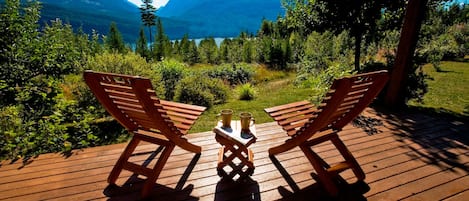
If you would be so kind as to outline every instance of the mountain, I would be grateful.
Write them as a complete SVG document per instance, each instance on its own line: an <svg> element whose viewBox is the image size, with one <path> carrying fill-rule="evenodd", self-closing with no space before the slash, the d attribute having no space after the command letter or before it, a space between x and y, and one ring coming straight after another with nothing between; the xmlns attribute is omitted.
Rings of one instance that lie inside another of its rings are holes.
<svg viewBox="0 0 469 201"><path fill-rule="evenodd" d="M109 28L111 22L116 22L119 30L122 34L125 41L130 42L135 41L141 24L140 19L140 14L138 9L135 5L130 3L126 0L64 0L60 1L54 0L41 0L42 4L41 15L41 23L47 23L59 17L64 23L70 23L74 29L81 27L85 33L90 33L94 30L101 34L107 35Z"/></svg>
<svg viewBox="0 0 469 201"><path fill-rule="evenodd" d="M275 20L278 15L283 15L284 12L280 4L280 0L238 0L234 1L218 0L169 0L168 3L157 11L157 15L161 17L165 33L172 39L181 39L186 32L191 38L202 38L211 36L216 37L233 37L238 35L242 31L246 31L250 33L256 33L260 25L263 18L271 20ZM109 25L114 21L122 34L126 42L133 43L137 40L139 30L142 26L139 8L126 0L39 0L42 2L41 17L41 23L50 23L50 21L59 18L64 22L71 24L74 29L80 28L86 33L92 33L92 30L96 30L100 34L107 34L109 30ZM5 0L0 0L0 4L4 4ZM20 0L24 2L27 0Z"/></svg>
<svg viewBox="0 0 469 201"><path fill-rule="evenodd" d="M204 37L208 36L221 37L231 37L239 35L240 31L246 31L250 33L254 33L258 30L263 19L274 20L279 16L283 16L285 12L281 5L280 0L238 0L234 1L218 0L199 0L195 1L179 0L169 0L167 4L158 10L157 15L163 17L177 20L187 22L188 34L192 37Z"/></svg>

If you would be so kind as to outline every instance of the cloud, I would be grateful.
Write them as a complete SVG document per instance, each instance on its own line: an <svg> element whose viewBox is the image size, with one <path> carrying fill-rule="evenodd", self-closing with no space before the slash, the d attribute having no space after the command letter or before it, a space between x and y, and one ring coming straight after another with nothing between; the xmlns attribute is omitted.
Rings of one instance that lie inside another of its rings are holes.
<svg viewBox="0 0 469 201"><path fill-rule="evenodd" d="M161 7L162 6L167 5L165 4L169 1L167 0L154 0L153 3L153 5L157 8ZM140 0L127 0L130 2L138 6L140 6L142 3L142 1Z"/></svg>

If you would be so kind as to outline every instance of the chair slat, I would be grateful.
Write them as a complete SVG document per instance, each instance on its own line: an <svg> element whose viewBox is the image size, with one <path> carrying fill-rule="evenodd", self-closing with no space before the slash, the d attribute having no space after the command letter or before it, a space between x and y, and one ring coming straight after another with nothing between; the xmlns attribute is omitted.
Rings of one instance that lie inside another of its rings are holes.
<svg viewBox="0 0 469 201"><path fill-rule="evenodd" d="M132 88L128 86L119 85L104 83L102 82L100 83L105 89L110 90L120 91L127 92L133 92Z"/></svg>
<svg viewBox="0 0 469 201"><path fill-rule="evenodd" d="M140 109L141 111L142 107L140 104L136 104L133 102L128 102L120 100L115 100L113 101L116 105L128 108L131 108L139 110Z"/></svg>
<svg viewBox="0 0 469 201"><path fill-rule="evenodd" d="M313 107L312 103L307 105L299 106L294 108L286 109L270 113L270 116L274 117L285 114L299 111L309 109Z"/></svg>
<svg viewBox="0 0 469 201"><path fill-rule="evenodd" d="M184 124L191 125L196 121L194 120L189 120L184 118L180 118L176 116L171 116L171 115L169 116L172 121L179 122Z"/></svg>
<svg viewBox="0 0 469 201"><path fill-rule="evenodd" d="M312 114L318 111L319 110L317 110L313 108L311 108L311 109L299 111L294 113L290 113L275 117L274 118L275 121L280 121L293 117L300 115L303 115Z"/></svg>
<svg viewBox="0 0 469 201"><path fill-rule="evenodd" d="M165 106L168 106L178 108L190 110L195 111L201 112L199 114L207 109L205 108L207 107L192 105L182 103L172 102L173 101L160 100L160 103Z"/></svg>
<svg viewBox="0 0 469 201"><path fill-rule="evenodd" d="M290 118L282 121L278 121L278 124L282 126L290 124L301 121L306 120L307 120L316 116L317 115L308 114L310 115L303 115Z"/></svg>
<svg viewBox="0 0 469 201"><path fill-rule="evenodd" d="M284 129L288 131L290 131L290 130L298 128L303 127L306 122L309 122L305 120L305 121L298 122L294 124L286 125L288 126L283 126Z"/></svg>
<svg viewBox="0 0 469 201"><path fill-rule="evenodd" d="M135 94L131 93L124 92L112 90L105 90L108 95L108 96L116 98L126 99L131 100L138 102L137 98L136 98Z"/></svg>
<svg viewBox="0 0 469 201"><path fill-rule="evenodd" d="M298 102L293 103L277 106L273 107L264 109L267 113L270 113L275 112L281 110L288 109L293 107L304 106L302 105L312 104L308 101L300 101Z"/></svg>

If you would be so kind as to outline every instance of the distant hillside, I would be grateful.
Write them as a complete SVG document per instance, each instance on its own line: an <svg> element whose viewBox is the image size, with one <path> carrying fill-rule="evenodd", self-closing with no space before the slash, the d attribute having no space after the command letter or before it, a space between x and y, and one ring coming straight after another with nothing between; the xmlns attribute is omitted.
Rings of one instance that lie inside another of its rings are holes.
<svg viewBox="0 0 469 201"><path fill-rule="evenodd" d="M189 35L192 37L203 37L207 36L222 37L228 37L237 36L242 31L247 31L250 33L256 33L263 19L275 20L280 15L284 16L284 10L281 5L280 0L238 0L234 1L218 0L199 0L195 1L179 0L170 0L167 4L159 9L157 13L159 16L188 22Z"/></svg>
<svg viewBox="0 0 469 201"><path fill-rule="evenodd" d="M254 34L258 29L263 18L274 20L280 14L284 12L280 5L280 0L238 0L234 1L218 0L169 0L168 4L158 10L157 15L161 17L164 26L165 32L171 39L181 39L186 32L192 38L201 38L210 36L219 37L233 37L238 35L242 31L247 31ZM40 0L43 5L41 12L41 23L47 23L59 17L64 23L69 23L77 30L80 26L85 33L90 33L94 30L101 34L106 35L109 30L109 26L112 21L116 22L119 29L123 36L125 41L129 43L134 43L137 39L139 30L142 25L138 7L125 0ZM0 0L0 4L4 4L5 0Z"/></svg>

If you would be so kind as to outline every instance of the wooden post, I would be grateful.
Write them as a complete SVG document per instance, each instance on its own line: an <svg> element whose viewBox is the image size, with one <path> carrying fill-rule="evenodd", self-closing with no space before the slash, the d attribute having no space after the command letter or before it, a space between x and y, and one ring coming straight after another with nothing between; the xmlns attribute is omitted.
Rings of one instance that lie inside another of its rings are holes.
<svg viewBox="0 0 469 201"><path fill-rule="evenodd" d="M412 59L416 46L420 29L425 13L428 0L410 0L407 6L403 25L401 33L395 61L391 74L390 80L385 99L385 104L390 107L400 107L405 105L405 101L404 92L408 74L411 73L412 65Z"/></svg>

